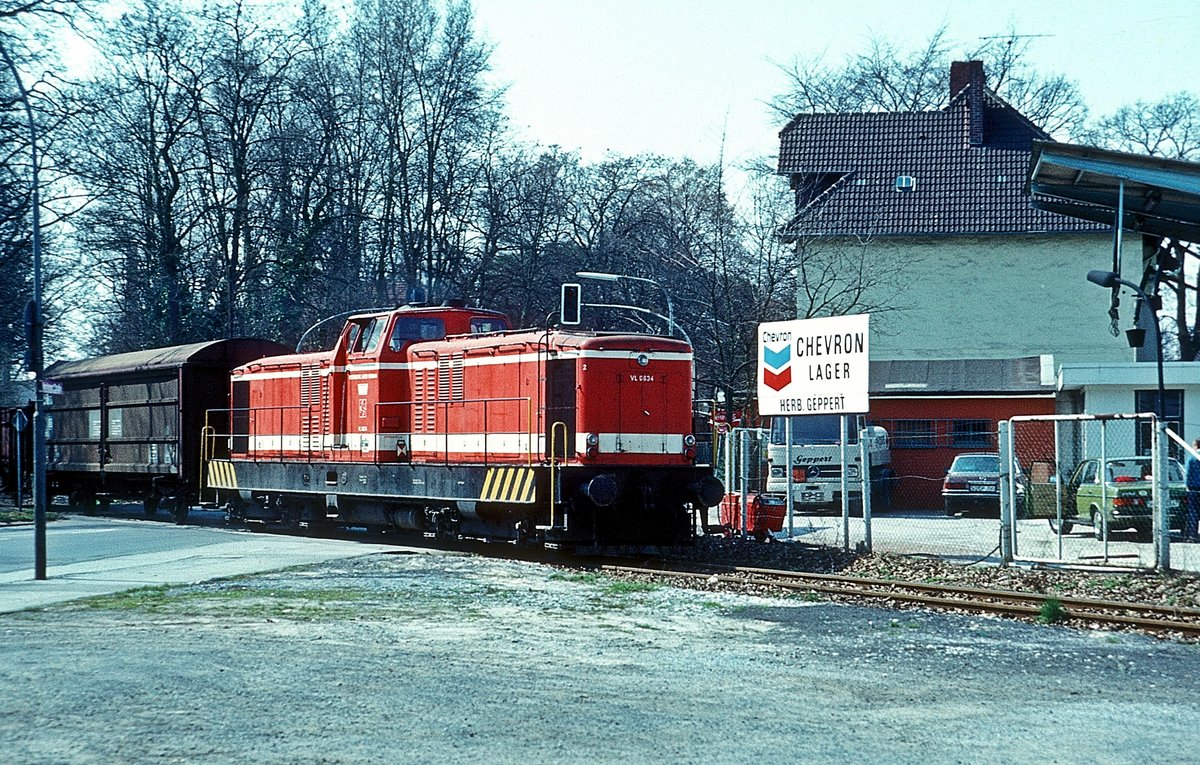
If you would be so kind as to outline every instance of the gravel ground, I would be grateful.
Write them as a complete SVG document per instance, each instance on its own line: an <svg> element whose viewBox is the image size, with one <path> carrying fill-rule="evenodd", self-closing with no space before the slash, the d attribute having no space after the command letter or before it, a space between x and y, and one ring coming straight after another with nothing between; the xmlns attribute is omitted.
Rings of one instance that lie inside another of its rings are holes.
<svg viewBox="0 0 1200 765"><path fill-rule="evenodd" d="M1018 566L1003 568L987 565L964 566L936 558L880 554L860 556L831 548L785 543L766 543L710 536L699 538L695 549L675 556L687 561L710 562L718 561L733 565L849 575L925 583L941 583L992 589L1193 608L1200 608L1200 576L1190 573L1160 573L1122 569L1078 569Z"/></svg>
<svg viewBox="0 0 1200 765"><path fill-rule="evenodd" d="M1041 626L996 619L881 609L809 600L661 587L536 564L441 552L378 555L315 567L198 585L146 590L0 618L0 750L6 763L669 762L673 763L862 762L915 763L1193 763L1200 740L1200 647L1142 636Z"/></svg>

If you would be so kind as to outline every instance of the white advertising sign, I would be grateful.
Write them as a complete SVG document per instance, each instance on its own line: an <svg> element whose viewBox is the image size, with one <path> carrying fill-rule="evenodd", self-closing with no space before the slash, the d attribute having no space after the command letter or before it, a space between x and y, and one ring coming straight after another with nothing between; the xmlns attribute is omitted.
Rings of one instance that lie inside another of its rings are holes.
<svg viewBox="0 0 1200 765"><path fill-rule="evenodd" d="M762 323L758 328L758 398L760 415L860 414L869 412L868 388L869 376L869 313L835 317Z"/></svg>

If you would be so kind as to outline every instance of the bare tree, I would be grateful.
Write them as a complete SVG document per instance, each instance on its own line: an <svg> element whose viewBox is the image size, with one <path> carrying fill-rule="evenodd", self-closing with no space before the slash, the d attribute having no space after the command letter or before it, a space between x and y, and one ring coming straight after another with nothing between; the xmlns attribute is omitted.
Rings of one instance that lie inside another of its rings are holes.
<svg viewBox="0 0 1200 765"><path fill-rule="evenodd" d="M1177 92L1155 102L1137 101L1097 120L1081 137L1082 141L1102 148L1174 159L1191 160L1200 155L1200 99L1190 92ZM1192 360L1200 356L1200 303L1197 299L1197 271L1200 267L1200 244L1164 238L1150 244L1154 252L1144 259L1146 265L1143 286L1153 294L1165 294L1164 306L1169 306L1169 315L1162 317L1164 322L1173 326L1172 337L1166 337L1169 355L1182 360Z"/></svg>
<svg viewBox="0 0 1200 765"><path fill-rule="evenodd" d="M26 355L29 343L26 320L33 298L33 181L37 180L40 219L42 304L39 311L44 322L52 323L58 310L55 301L62 297L62 273L55 260L57 215L53 209L53 163L46 158L54 149L56 114L52 107L55 79L48 71L57 66L52 50L41 44L87 10L83 0L0 0L0 46L5 54L0 64L0 283L5 287L0 292L0 404L24 404L33 392L21 379L28 370ZM56 337L52 331L43 335L45 348L54 348ZM38 165L35 171L31 141L36 141Z"/></svg>
<svg viewBox="0 0 1200 765"><path fill-rule="evenodd" d="M99 320L100 346L114 351L183 342L200 334L192 319L194 302L186 287L197 283L196 266L188 245L205 211L187 179L199 162L197 144L199 91L203 86L204 45L188 19L170 7L151 0L119 17L98 37L104 68L92 80L80 84L70 96L74 118L64 126L73 148L63 163L91 198L77 222L80 237L92 257L91 270L103 280L109 298L95 301Z"/></svg>
<svg viewBox="0 0 1200 765"><path fill-rule="evenodd" d="M784 121L799 113L886 112L927 111L947 107L950 96L947 86L947 74L954 49L960 47L948 40L944 25L918 46L907 50L882 37L873 37L864 53L852 55L833 66L816 57L798 60L782 68L789 81L786 91L769 102L772 110ZM1005 34L989 38L965 53L965 58L984 60L990 88L1050 134L1073 135L1081 130L1088 113L1075 84L1061 75L1042 75L1026 62L1031 39L1012 30Z"/></svg>
<svg viewBox="0 0 1200 765"><path fill-rule="evenodd" d="M1105 148L1168 158L1190 160L1200 156L1200 99L1190 92L1179 92L1152 103L1140 100L1098 120L1084 137L1088 142Z"/></svg>
<svg viewBox="0 0 1200 765"><path fill-rule="evenodd" d="M245 0L234 0L229 4L209 8L205 15L212 48L204 86L198 93L199 133L203 152L201 182L207 199L205 224L209 250L223 272L209 281L210 287L219 285L220 291L209 296L225 316L219 328L228 337L260 331L255 320L262 316L258 305L270 288L264 261L263 240L269 238L258 226L256 197L267 175L267 165L276 159L278 138L270 129L270 116L285 109L289 71L302 47L296 35L264 24L252 15Z"/></svg>

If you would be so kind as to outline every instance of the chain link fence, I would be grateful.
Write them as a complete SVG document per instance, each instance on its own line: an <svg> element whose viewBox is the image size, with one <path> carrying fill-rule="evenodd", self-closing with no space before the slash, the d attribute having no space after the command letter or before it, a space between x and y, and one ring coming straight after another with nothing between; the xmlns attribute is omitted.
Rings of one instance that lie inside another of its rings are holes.
<svg viewBox="0 0 1200 765"><path fill-rule="evenodd" d="M836 463L823 462L819 452L794 444L791 459L770 430L735 428L716 442L716 465L728 491L717 521L705 530L801 542L844 549L932 556L959 562L1039 561L1084 565L1200 570L1200 543L1183 540L1187 502L1184 467L1191 448L1151 415L1015 417L979 448L929 456L939 463L923 466L908 457L905 470L894 470L886 449L878 449L870 429L861 430L842 454L835 444ZM791 508L787 499L788 464L791 468Z"/></svg>
<svg viewBox="0 0 1200 765"><path fill-rule="evenodd" d="M1168 445L1165 426L1153 415L1069 415L1012 418L1004 450L1008 483L1005 501L1011 505L1011 557L1020 560L1142 568L1167 568L1170 564L1172 535L1183 531L1186 494L1182 462L1185 452L1176 445Z"/></svg>

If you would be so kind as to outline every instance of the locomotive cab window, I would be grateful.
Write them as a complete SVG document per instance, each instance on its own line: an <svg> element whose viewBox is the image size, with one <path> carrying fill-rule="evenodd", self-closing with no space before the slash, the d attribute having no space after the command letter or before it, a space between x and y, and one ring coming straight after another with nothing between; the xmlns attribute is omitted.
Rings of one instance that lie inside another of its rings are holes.
<svg viewBox="0 0 1200 765"><path fill-rule="evenodd" d="M508 329L507 322L502 319L494 317L473 317L470 322L470 331L474 334L479 334L501 332Z"/></svg>
<svg viewBox="0 0 1200 765"><path fill-rule="evenodd" d="M355 324L358 329L351 329L350 340L350 353L369 353L375 350L381 338L384 324L375 317Z"/></svg>
<svg viewBox="0 0 1200 765"><path fill-rule="evenodd" d="M439 318L416 318L403 316L397 319L388 347L393 351L398 351L409 342L427 340L436 340L444 338L446 334L444 321Z"/></svg>

